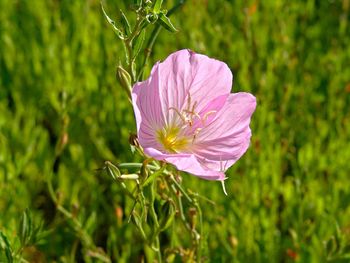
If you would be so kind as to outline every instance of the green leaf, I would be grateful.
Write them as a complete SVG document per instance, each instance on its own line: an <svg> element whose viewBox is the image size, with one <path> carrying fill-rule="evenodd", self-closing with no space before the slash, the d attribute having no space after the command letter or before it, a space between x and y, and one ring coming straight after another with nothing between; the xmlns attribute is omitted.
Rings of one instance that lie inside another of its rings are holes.
<svg viewBox="0 0 350 263"><path fill-rule="evenodd" d="M132 75L133 79L136 79L136 63L133 61L131 65Z"/></svg>
<svg viewBox="0 0 350 263"><path fill-rule="evenodd" d="M158 23L167 30L174 33L175 32L177 32L177 30L173 25L168 17L162 13L160 13L157 22Z"/></svg>
<svg viewBox="0 0 350 263"><path fill-rule="evenodd" d="M132 145L130 145L130 149L132 154L135 154L136 150L136 147Z"/></svg>
<svg viewBox="0 0 350 263"><path fill-rule="evenodd" d="M164 166L163 166L158 170L153 173L147 178L143 184L143 188L144 187L151 183L154 179L162 174L166 166L165 164Z"/></svg>
<svg viewBox="0 0 350 263"><path fill-rule="evenodd" d="M145 233L143 228L141 219L136 212L133 212L131 216L132 216L133 222L138 228L142 236L146 241L147 239L147 237Z"/></svg>
<svg viewBox="0 0 350 263"><path fill-rule="evenodd" d="M10 244L6 236L0 231L0 248L1 250L5 250L5 254L8 262L11 263L13 262L12 251Z"/></svg>
<svg viewBox="0 0 350 263"><path fill-rule="evenodd" d="M174 203L172 201L168 200L162 205L161 210L159 223L161 231L163 231L167 229L171 224L172 223L176 212L175 211Z"/></svg>
<svg viewBox="0 0 350 263"><path fill-rule="evenodd" d="M334 236L331 237L331 238L324 242L324 247L326 252L328 256L330 256L334 254L336 250L336 245L337 247L336 242Z"/></svg>
<svg viewBox="0 0 350 263"><path fill-rule="evenodd" d="M30 239L31 241L32 229L33 225L32 223L32 219L30 213L28 209L26 209L23 213L20 221L19 230L19 236L21 244L23 247L29 245Z"/></svg>
<svg viewBox="0 0 350 263"><path fill-rule="evenodd" d="M95 229L97 224L96 223L97 216L95 211L93 211L88 218L85 223L84 227L88 233L92 233L94 229Z"/></svg>
<svg viewBox="0 0 350 263"><path fill-rule="evenodd" d="M120 10L121 16L121 23L123 27L124 31L124 33L127 37L128 36L131 34L131 27L128 20L126 16L122 10Z"/></svg>
<svg viewBox="0 0 350 263"><path fill-rule="evenodd" d="M119 38L124 39L124 36L122 32L116 25L115 21L110 18L105 11L104 7L103 6L101 1L101 8L106 19L107 19L108 23L112 25L113 28L117 34Z"/></svg>
<svg viewBox="0 0 350 263"><path fill-rule="evenodd" d="M136 58L141 50L145 39L146 31L144 30L142 30L138 37L137 37L133 48L134 54L134 58Z"/></svg>
<svg viewBox="0 0 350 263"><path fill-rule="evenodd" d="M155 0L153 8L153 12L158 14L160 11L163 0Z"/></svg>
<svg viewBox="0 0 350 263"><path fill-rule="evenodd" d="M147 19L143 19L143 20L140 25L140 30L142 30L146 28L149 24L149 21Z"/></svg>

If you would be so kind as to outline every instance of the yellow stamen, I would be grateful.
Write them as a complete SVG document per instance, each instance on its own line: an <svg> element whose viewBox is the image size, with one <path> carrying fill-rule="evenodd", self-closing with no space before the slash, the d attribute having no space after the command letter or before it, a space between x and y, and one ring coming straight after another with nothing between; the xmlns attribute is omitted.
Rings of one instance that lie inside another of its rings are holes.
<svg viewBox="0 0 350 263"><path fill-rule="evenodd" d="M162 129L157 132L157 137L160 143L161 143L165 150L171 153L174 153L185 150L187 146L189 141L186 137L179 135L179 133L180 129L176 127L167 127L163 129Z"/></svg>

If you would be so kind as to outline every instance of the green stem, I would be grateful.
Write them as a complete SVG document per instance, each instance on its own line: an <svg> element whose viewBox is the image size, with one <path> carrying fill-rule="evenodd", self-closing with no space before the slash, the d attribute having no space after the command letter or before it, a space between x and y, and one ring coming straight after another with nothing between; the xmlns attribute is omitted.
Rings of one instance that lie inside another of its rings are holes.
<svg viewBox="0 0 350 263"><path fill-rule="evenodd" d="M70 260L71 262L75 262L76 253L78 248L79 243L79 239L76 239L73 244L72 247L72 249L70 255Z"/></svg>
<svg viewBox="0 0 350 263"><path fill-rule="evenodd" d="M145 50L145 56L139 73L137 77L137 80L139 80L144 77L143 76L144 70L147 64L148 60L150 56L155 42L159 34L161 29L161 25L159 24L157 24L153 30L149 39L148 40ZM167 16L169 17L182 6L185 2L185 0L180 0L168 11Z"/></svg>
<svg viewBox="0 0 350 263"><path fill-rule="evenodd" d="M132 194L126 186L125 183L120 180L118 180L120 184L122 189L124 190L122 191L132 199L135 199L134 195Z"/></svg>
<svg viewBox="0 0 350 263"><path fill-rule="evenodd" d="M201 259L202 246L203 232L202 212L198 202L195 198L194 200L194 204L196 208L198 214L199 220L199 236L197 240L197 262L202 262Z"/></svg>
<svg viewBox="0 0 350 263"><path fill-rule="evenodd" d="M190 197L182 187L176 180L173 175L170 175L169 177L170 179L174 184L186 198L191 204L193 204L193 200Z"/></svg>
<svg viewBox="0 0 350 263"><path fill-rule="evenodd" d="M48 186L49 193L51 198L55 204L58 211L60 212L68 219L73 223L73 227L76 231L78 235L79 238L84 242L86 246L91 247L92 242L90 237L85 233L80 222L67 210L62 206L60 205L56 196L53 189L51 177L52 177L51 175L47 182Z"/></svg>
<svg viewBox="0 0 350 263"><path fill-rule="evenodd" d="M141 163L120 163L122 164L118 164L117 167L122 169L123 168L140 168L144 165ZM147 168L149 168L153 170L157 170L158 168L156 166L147 164Z"/></svg>
<svg viewBox="0 0 350 263"><path fill-rule="evenodd" d="M176 198L178 205L179 212L181 220L185 227L190 233L191 231L191 227L187 221L186 222L186 217L185 217L183 208L181 195L178 194L177 191L176 187L172 184L171 183L171 187L173 191L173 193Z"/></svg>
<svg viewBox="0 0 350 263"><path fill-rule="evenodd" d="M139 73L137 77L137 80L139 80L144 77L143 76L144 70L147 64L149 58L151 54L155 41L160 33L161 27L158 23L153 30L151 34L151 36L148 40L147 45L145 49L145 56Z"/></svg>
<svg viewBox="0 0 350 263"><path fill-rule="evenodd" d="M98 249L95 245L92 239L87 233L82 226L79 220L76 218L67 210L61 205L60 205L52 186L52 174L50 174L47 181L48 188L50 197L56 205L56 209L61 213L68 219L70 220L76 233L76 235L81 241L85 247L94 251L96 251L97 254L101 254ZM100 256L102 256L107 260L103 261L109 263L111 262L109 258L105 255L104 254Z"/></svg>
<svg viewBox="0 0 350 263"><path fill-rule="evenodd" d="M127 61L129 74L131 75L132 83L135 83L137 79L136 78L136 74L133 69L133 64L135 61L136 57L134 57L132 48L132 44L134 39L140 32L140 26L144 19L144 18L137 17L136 23L130 36L124 41L124 45L126 49L127 53L127 57L126 55Z"/></svg>
<svg viewBox="0 0 350 263"><path fill-rule="evenodd" d="M156 246L158 261L160 263L162 262L162 257L160 247L159 237L157 234L156 238L155 243L156 241Z"/></svg>

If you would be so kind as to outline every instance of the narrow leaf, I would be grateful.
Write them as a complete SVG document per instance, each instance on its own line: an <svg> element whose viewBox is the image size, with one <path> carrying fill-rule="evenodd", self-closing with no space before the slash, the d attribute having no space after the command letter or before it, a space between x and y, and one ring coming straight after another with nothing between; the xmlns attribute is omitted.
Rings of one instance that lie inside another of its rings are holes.
<svg viewBox="0 0 350 263"><path fill-rule="evenodd" d="M161 175L163 172L166 166L165 165L162 167L157 171L156 171L149 176L143 184L143 187L147 186L150 183L157 177Z"/></svg>
<svg viewBox="0 0 350 263"><path fill-rule="evenodd" d="M158 14L160 11L163 0L156 0L154 3L153 12Z"/></svg>
<svg viewBox="0 0 350 263"><path fill-rule="evenodd" d="M133 47L134 51L134 58L136 58L141 50L144 42L146 33L143 29L137 38L135 42L134 49Z"/></svg>
<svg viewBox="0 0 350 263"><path fill-rule="evenodd" d="M8 263L12 263L13 262L13 258L11 249L10 248L6 248L5 251L6 257L8 261Z"/></svg>
<svg viewBox="0 0 350 263"><path fill-rule="evenodd" d="M110 18L107 14L102 4L102 1L101 4L101 8L106 19L107 19L108 23L112 25L113 28L119 37L122 39L124 38L123 35L123 33L121 31L116 25L115 21Z"/></svg>
<svg viewBox="0 0 350 263"><path fill-rule="evenodd" d="M26 209L23 213L20 222L19 229L19 233L20 241L22 246L27 246L29 243L31 238L32 230L32 221L31 216L28 209Z"/></svg>
<svg viewBox="0 0 350 263"><path fill-rule="evenodd" d="M124 31L125 35L129 36L131 33L131 28L128 20L126 16L122 10L120 10L121 16L121 21Z"/></svg>
<svg viewBox="0 0 350 263"><path fill-rule="evenodd" d="M96 212L92 212L91 214L86 221L84 227L88 233L92 233L96 226L97 225L96 222L97 217Z"/></svg>
<svg viewBox="0 0 350 263"><path fill-rule="evenodd" d="M8 262L11 263L13 262L12 251L11 247L7 238L0 230L0 249L5 250L5 254Z"/></svg>
<svg viewBox="0 0 350 263"><path fill-rule="evenodd" d="M162 13L160 13L157 22L158 23L167 30L174 33L175 32L177 32L177 30L173 25L168 17Z"/></svg>
<svg viewBox="0 0 350 263"><path fill-rule="evenodd" d="M159 222L160 227L161 231L163 231L168 228L171 224L174 218L175 214L175 209L174 204L173 202L168 200L162 205L161 210Z"/></svg>

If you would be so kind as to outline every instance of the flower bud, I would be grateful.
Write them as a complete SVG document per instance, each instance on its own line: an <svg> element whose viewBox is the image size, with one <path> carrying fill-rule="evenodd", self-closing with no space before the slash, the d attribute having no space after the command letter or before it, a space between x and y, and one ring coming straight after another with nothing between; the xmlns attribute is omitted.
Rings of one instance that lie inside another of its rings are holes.
<svg viewBox="0 0 350 263"><path fill-rule="evenodd" d="M198 219L197 216L198 216L197 214L197 210L194 208L190 208L189 211L190 222L191 228L193 231L196 227Z"/></svg>
<svg viewBox="0 0 350 263"><path fill-rule="evenodd" d="M117 68L116 76L118 81L122 87L127 93L130 99L131 97L131 78L129 74L123 67L119 66Z"/></svg>
<svg viewBox="0 0 350 263"><path fill-rule="evenodd" d="M161 210L160 219L159 223L161 231L163 231L169 227L173 220L175 215L175 210L174 205L172 201L168 200L162 205Z"/></svg>
<svg viewBox="0 0 350 263"><path fill-rule="evenodd" d="M140 147L140 146L137 135L133 133L130 133L129 136L129 143L131 146Z"/></svg>

